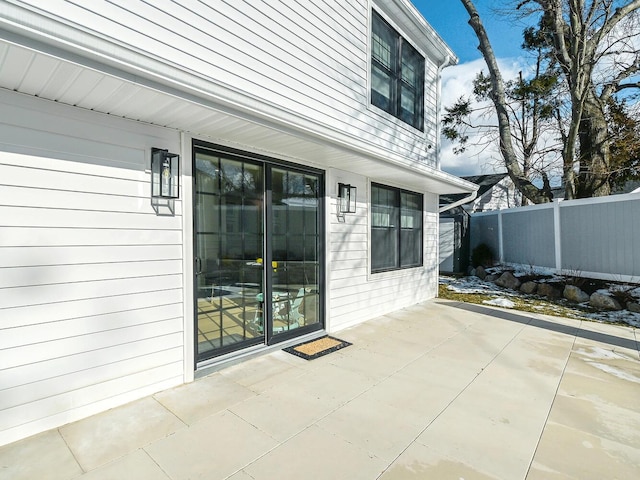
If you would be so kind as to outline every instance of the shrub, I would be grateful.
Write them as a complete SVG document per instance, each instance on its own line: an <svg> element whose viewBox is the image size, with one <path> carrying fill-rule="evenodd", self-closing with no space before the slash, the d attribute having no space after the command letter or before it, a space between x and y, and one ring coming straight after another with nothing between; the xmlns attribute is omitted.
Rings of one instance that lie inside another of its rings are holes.
<svg viewBox="0 0 640 480"><path fill-rule="evenodd" d="M475 267L481 266L485 267L489 267L493 265L495 257L490 247L486 243L481 243L472 250L472 266Z"/></svg>

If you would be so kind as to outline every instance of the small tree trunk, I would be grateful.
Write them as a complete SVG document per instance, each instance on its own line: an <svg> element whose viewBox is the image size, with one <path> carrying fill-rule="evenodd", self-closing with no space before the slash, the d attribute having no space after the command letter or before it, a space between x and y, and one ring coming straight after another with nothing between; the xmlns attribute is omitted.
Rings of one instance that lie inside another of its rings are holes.
<svg viewBox="0 0 640 480"><path fill-rule="evenodd" d="M579 132L580 158L580 169L576 183L576 198L585 198L597 196L605 196L610 194L609 175L610 152L608 134L608 127L603 106L591 91L587 96L583 108L583 115L580 123Z"/></svg>

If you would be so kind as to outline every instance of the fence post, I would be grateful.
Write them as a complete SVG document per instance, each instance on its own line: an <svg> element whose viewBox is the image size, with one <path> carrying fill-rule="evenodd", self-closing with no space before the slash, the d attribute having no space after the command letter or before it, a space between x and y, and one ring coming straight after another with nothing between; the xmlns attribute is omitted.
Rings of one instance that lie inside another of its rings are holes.
<svg viewBox="0 0 640 480"><path fill-rule="evenodd" d="M504 263L503 240L502 216L502 211L500 208L498 211L498 233L499 253L498 251L499 259L499 263L502 264Z"/></svg>
<svg viewBox="0 0 640 480"><path fill-rule="evenodd" d="M556 273L561 273L562 269L561 227L560 216L560 203L563 199L558 199L553 201L554 223L554 232L555 255Z"/></svg>

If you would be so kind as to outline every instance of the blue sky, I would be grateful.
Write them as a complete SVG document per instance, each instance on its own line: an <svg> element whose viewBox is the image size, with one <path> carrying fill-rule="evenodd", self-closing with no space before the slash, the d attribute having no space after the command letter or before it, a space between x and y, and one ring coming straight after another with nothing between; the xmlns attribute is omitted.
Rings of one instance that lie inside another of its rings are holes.
<svg viewBox="0 0 640 480"><path fill-rule="evenodd" d="M459 65L444 69L442 80L442 100L443 106L451 105L461 95L468 95L472 90L472 80L481 69L487 70L481 55L477 48L478 41L468 22L468 15L460 0L412 0L413 3L459 58ZM496 14L492 7L505 7L505 0L476 0L475 4L482 19L499 62L504 78L514 77L525 65L520 58L523 26L514 21ZM464 155L455 155L451 143L443 139L441 151L442 169L458 176L487 174L505 171L498 149L468 148Z"/></svg>
<svg viewBox="0 0 640 480"><path fill-rule="evenodd" d="M468 23L469 16L459 0L413 0L413 3L427 20L453 50L459 58L460 63L468 62L482 57L477 48L478 42L472 29ZM476 0L476 6L490 37L494 49L498 57L509 57L518 55L522 41L522 28L516 25L492 11L492 6L501 7L505 6L504 0L500 1L492 0Z"/></svg>

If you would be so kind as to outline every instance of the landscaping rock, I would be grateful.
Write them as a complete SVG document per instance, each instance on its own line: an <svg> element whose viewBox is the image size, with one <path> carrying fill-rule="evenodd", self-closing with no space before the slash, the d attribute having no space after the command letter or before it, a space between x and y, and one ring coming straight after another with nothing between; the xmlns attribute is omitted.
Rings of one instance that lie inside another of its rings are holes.
<svg viewBox="0 0 640 480"><path fill-rule="evenodd" d="M527 294L532 294L537 290L538 284L532 281L528 281L528 282L523 283L520 288L520 291Z"/></svg>
<svg viewBox="0 0 640 480"><path fill-rule="evenodd" d="M560 290L547 283L539 283L537 290L538 295L544 296L553 299L561 298L561 294Z"/></svg>
<svg viewBox="0 0 640 480"><path fill-rule="evenodd" d="M496 275L490 274L492 275L487 275L484 280L488 282L495 282L499 277Z"/></svg>
<svg viewBox="0 0 640 480"><path fill-rule="evenodd" d="M627 305L627 309L632 312L636 313L640 313L640 304L638 303L632 302L628 302Z"/></svg>
<svg viewBox="0 0 640 480"><path fill-rule="evenodd" d="M578 287L574 285L566 285L563 294L564 298L576 303L582 303L590 301L590 296Z"/></svg>
<svg viewBox="0 0 640 480"><path fill-rule="evenodd" d="M611 310L622 310L622 307L618 301L614 298L608 295L598 292L594 292L591 296L589 301L590 305L596 308Z"/></svg>
<svg viewBox="0 0 640 480"><path fill-rule="evenodd" d="M484 268L485 267L479 266L476 268L476 272L475 275L480 278L480 279L485 280L487 274Z"/></svg>
<svg viewBox="0 0 640 480"><path fill-rule="evenodd" d="M510 289L515 290L519 288L521 284L520 280L519 280L510 272L504 272L494 283L499 286Z"/></svg>
<svg viewBox="0 0 640 480"><path fill-rule="evenodd" d="M472 267L471 266L468 272L468 275L471 276L477 276L476 273L476 269Z"/></svg>

